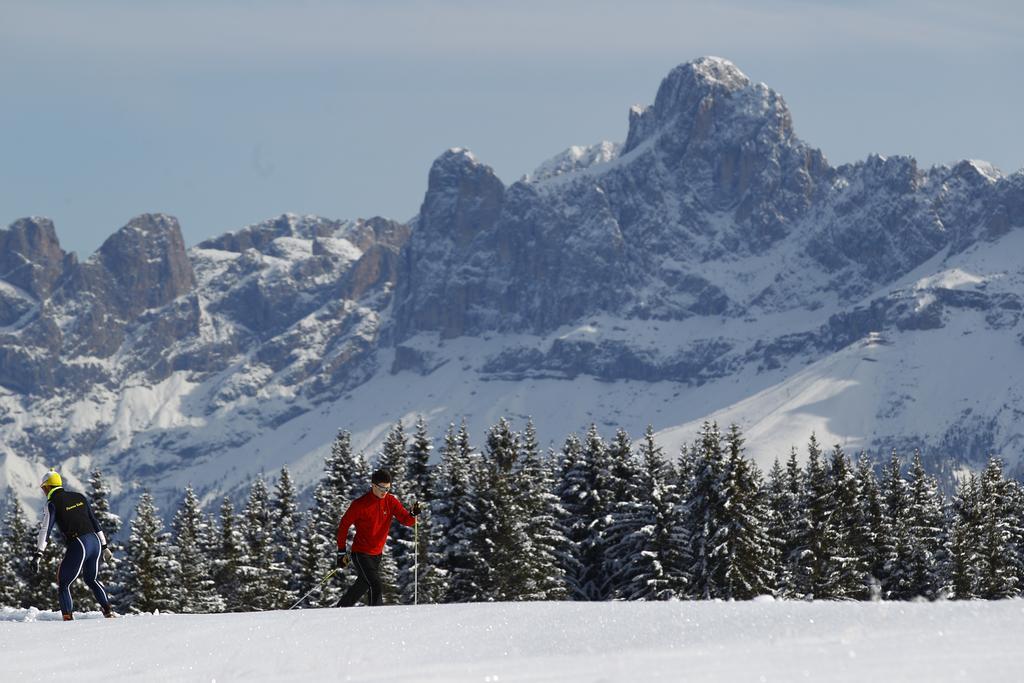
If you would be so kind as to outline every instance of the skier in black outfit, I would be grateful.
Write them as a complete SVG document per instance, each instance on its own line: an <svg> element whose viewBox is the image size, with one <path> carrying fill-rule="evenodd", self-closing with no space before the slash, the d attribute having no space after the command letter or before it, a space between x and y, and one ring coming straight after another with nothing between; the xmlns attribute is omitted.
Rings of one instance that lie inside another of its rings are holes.
<svg viewBox="0 0 1024 683"><path fill-rule="evenodd" d="M58 570L58 596L60 608L65 621L73 620L73 605L69 586L81 575L98 600L105 618L113 617L109 599L104 588L97 578L100 558L109 561L112 556L103 533L85 497L81 493L67 491L63 488L61 476L52 469L42 480L41 488L48 498L37 543L37 550L34 561L37 570L42 554L55 522L63 535L68 548Z"/></svg>

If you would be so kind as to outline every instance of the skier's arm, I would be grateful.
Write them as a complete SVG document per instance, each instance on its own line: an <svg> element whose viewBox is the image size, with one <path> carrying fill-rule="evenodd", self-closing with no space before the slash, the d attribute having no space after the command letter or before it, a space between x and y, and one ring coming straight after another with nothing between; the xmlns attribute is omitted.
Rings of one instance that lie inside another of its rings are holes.
<svg viewBox="0 0 1024 683"><path fill-rule="evenodd" d="M86 510L90 521L99 539L101 546L106 547L107 543L105 536L87 500L86 503Z"/></svg>
<svg viewBox="0 0 1024 683"><path fill-rule="evenodd" d="M45 507L37 541L37 550L41 552L45 549L49 537L56 519L54 507L51 502L47 502Z"/></svg>
<svg viewBox="0 0 1024 683"><path fill-rule="evenodd" d="M409 513L399 500L395 497L391 495L391 504L392 512L397 519L405 526L413 526L416 522L416 517Z"/></svg>
<svg viewBox="0 0 1024 683"><path fill-rule="evenodd" d="M356 515L354 509L355 506L353 502L349 507L343 516L339 524L337 532L337 547L339 551L344 551L346 547L348 532L355 520Z"/></svg>

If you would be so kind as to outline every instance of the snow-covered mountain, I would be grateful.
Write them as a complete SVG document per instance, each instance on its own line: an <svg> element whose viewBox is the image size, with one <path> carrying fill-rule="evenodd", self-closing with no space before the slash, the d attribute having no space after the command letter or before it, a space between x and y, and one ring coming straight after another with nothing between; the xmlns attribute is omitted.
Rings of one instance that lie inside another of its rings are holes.
<svg viewBox="0 0 1024 683"><path fill-rule="evenodd" d="M1024 262L1024 171L1007 177L982 161L919 169L912 158L879 156L834 169L820 152L797 138L783 97L722 59L706 58L678 66L664 79L651 106L632 108L625 142L571 147L509 187L466 149L450 149L433 162L421 211L408 225L380 218L346 221L287 215L185 249L175 218L148 214L132 220L83 263L60 248L53 225L44 218L23 219L0 231L0 484L30 498L45 466L60 464L73 482L95 463L106 471L123 503L139 487L151 488L166 505L188 481L210 499L287 463L303 484L312 482L337 428L350 429L357 447L372 448L393 422L422 414L436 431L465 416L477 436L502 414L520 420L533 415L542 439L555 443L591 422L637 434L650 422L670 449L692 439L700 420L736 421L746 430L750 452L766 466L816 431L820 441L873 452L920 447L933 468L953 471L998 452L1021 474Z"/></svg>

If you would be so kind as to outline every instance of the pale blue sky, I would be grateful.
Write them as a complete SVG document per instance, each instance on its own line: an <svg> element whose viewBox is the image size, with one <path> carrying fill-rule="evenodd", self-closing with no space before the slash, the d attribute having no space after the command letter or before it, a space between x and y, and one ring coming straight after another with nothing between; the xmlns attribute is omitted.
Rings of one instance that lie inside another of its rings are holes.
<svg viewBox="0 0 1024 683"><path fill-rule="evenodd" d="M84 257L138 212L162 211L179 217L188 244L288 211L345 219L381 215L405 221L419 210L431 161L450 146L469 147L508 184L569 145L625 139L629 105L652 103L659 82L675 65L706 54L724 57L786 97L798 134L837 164L861 159L871 153L914 155L924 166L977 157L1012 172L1024 167L1024 140L1019 123L1024 107L1024 13L1018 2L921 0L902 2L821 0L698 2L578 0L498 2L386 0L353 2L230 0L181 0L171 3L132 0L0 1L0 226L28 214L52 217L64 247Z"/></svg>

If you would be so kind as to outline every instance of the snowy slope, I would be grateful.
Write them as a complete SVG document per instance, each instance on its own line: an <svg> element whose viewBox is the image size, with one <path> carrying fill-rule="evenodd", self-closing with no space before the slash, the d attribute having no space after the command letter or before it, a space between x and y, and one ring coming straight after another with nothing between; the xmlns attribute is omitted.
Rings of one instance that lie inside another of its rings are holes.
<svg viewBox="0 0 1024 683"><path fill-rule="evenodd" d="M56 614L19 611L0 612L0 672L5 680L35 680L44 669L48 680L99 681L408 681L440 683L534 681L632 683L636 681L707 682L808 680L822 682L894 681L932 683L959 681L1012 681L1024 679L1024 658L1018 644L1024 621L1023 601L934 603L800 603L756 600L752 602L593 603L481 604L211 615L141 615L114 620L82 619L70 624L55 621Z"/></svg>

